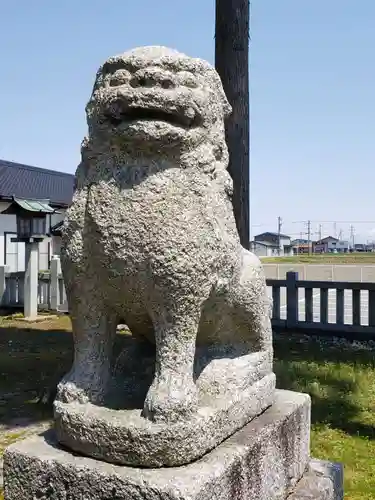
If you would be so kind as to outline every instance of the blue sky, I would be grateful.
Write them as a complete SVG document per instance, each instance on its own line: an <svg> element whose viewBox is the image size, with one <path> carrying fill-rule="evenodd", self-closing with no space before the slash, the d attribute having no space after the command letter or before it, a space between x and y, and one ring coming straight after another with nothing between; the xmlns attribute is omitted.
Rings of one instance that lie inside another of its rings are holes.
<svg viewBox="0 0 375 500"><path fill-rule="evenodd" d="M284 219L283 231L297 236L306 230L304 222L311 218L314 232L322 222L323 235L333 234L335 220L337 232L348 238L350 222L354 224L357 240L375 239L375 68L373 51L375 46L375 2L371 0L253 0L251 26L251 217L252 233L277 229L277 215ZM66 0L62 2L14 0L0 6L1 31L0 58L2 65L0 84L0 158L73 173L79 160L80 142L86 130L84 107L89 96L97 68L107 57L139 45L159 44L170 46L191 55L214 61L214 0L139 0L135 1L113 0Z"/></svg>

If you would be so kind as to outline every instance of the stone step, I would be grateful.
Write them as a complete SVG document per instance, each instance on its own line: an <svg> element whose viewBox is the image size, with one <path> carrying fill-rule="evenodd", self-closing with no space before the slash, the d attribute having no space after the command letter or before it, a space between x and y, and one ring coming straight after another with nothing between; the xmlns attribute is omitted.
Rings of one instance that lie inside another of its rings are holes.
<svg viewBox="0 0 375 500"><path fill-rule="evenodd" d="M285 391L277 391L276 403L262 414L201 459L186 466L154 469L142 469L115 465L74 454L60 448L53 433L29 439L15 444L8 448L4 457L4 469L6 500L59 499L66 498L100 500L112 498L118 500L283 500L290 496L291 500L308 500L308 486L315 483L318 478L316 470L309 468L310 400L308 395ZM316 500L339 500L338 496L328 496L314 497Z"/></svg>

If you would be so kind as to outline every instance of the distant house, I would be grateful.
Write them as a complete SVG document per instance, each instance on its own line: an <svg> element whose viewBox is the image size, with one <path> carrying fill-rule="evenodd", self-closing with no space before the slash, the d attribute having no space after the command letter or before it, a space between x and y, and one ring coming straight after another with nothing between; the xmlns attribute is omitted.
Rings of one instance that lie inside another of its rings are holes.
<svg viewBox="0 0 375 500"><path fill-rule="evenodd" d="M51 256L59 253L59 238L53 239L50 229L63 220L65 211L71 203L74 189L74 175L6 161L0 159L0 265L7 265L11 272L24 271L25 267L25 243L15 243L10 240L16 236L16 216L12 214L5 214L1 212L9 207L14 197L26 200L49 200L49 205L59 212L47 216L47 226L50 236L39 244L39 270L48 270Z"/></svg>
<svg viewBox="0 0 375 500"><path fill-rule="evenodd" d="M329 236L317 241L313 245L313 249L314 253L346 253L350 251L350 245L349 241L344 240L340 240L331 236Z"/></svg>
<svg viewBox="0 0 375 500"><path fill-rule="evenodd" d="M271 243L252 241L250 243L250 251L257 255L259 257L271 257L275 256L275 257L279 255L278 250L278 246Z"/></svg>
<svg viewBox="0 0 375 500"><path fill-rule="evenodd" d="M304 254L309 253L309 248L311 252L312 247L312 243L310 240L310 242L306 239L298 238L300 239L295 239L291 242L294 254Z"/></svg>
<svg viewBox="0 0 375 500"><path fill-rule="evenodd" d="M271 232L266 232L255 236L253 241L250 244L250 250L259 256L287 256L293 254L292 246L290 237L284 234L280 234Z"/></svg>
<svg viewBox="0 0 375 500"><path fill-rule="evenodd" d="M367 246L364 244L358 243L354 245L354 252L366 252L367 250Z"/></svg>

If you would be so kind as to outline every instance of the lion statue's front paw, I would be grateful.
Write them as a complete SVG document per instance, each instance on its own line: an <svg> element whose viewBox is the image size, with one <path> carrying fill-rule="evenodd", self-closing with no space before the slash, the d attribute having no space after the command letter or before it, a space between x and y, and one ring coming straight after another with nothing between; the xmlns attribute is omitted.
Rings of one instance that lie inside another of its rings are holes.
<svg viewBox="0 0 375 500"><path fill-rule="evenodd" d="M196 412L198 404L197 388L192 380L188 382L181 380L173 379L169 381L154 381L149 390L144 403L143 416L148 419L155 422L174 422L187 417Z"/></svg>
<svg viewBox="0 0 375 500"><path fill-rule="evenodd" d="M57 387L57 391L56 400L62 403L70 403L74 402L82 404L85 404L89 402L98 404L102 403L104 396L104 388L102 384L95 383L95 378L88 380L82 378L76 375L73 369L61 380Z"/></svg>

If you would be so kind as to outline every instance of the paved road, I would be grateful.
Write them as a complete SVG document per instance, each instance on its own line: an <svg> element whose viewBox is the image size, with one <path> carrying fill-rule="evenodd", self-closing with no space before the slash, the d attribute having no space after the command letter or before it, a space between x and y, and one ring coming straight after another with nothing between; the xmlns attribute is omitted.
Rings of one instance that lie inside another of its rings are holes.
<svg viewBox="0 0 375 500"><path fill-rule="evenodd" d="M293 271L298 272L299 278L301 280L343 281L370 282L375 282L375 265L363 265L359 264L355 265L342 265L336 264L332 265L324 264L264 264L264 268L267 279L285 279L287 271Z"/></svg>
<svg viewBox="0 0 375 500"><path fill-rule="evenodd" d="M351 290L345 290L344 295L344 324L352 324L352 294ZM336 290L329 290L328 305L328 323L336 323ZM361 291L361 325L368 325L368 291ZM314 290L313 295L313 322L320 322L320 294L319 290ZM305 321L304 293L304 289L299 289L299 321ZM286 319L286 292L285 288L280 288L280 297L281 309L280 313L281 319ZM272 296L272 288L268 287L270 296Z"/></svg>

